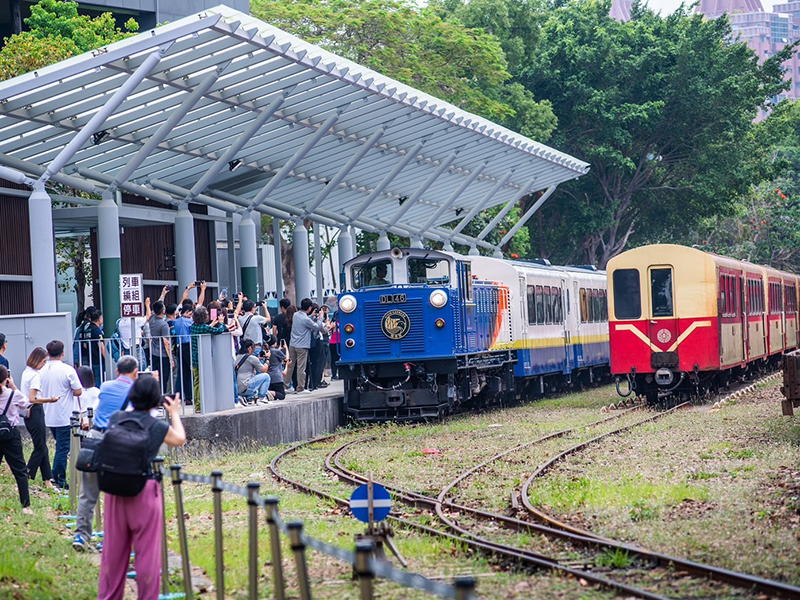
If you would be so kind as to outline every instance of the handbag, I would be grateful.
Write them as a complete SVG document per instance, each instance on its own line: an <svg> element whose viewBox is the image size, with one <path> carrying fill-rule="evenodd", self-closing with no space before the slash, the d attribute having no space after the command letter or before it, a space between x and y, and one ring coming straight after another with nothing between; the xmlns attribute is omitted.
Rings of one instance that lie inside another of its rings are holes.
<svg viewBox="0 0 800 600"><path fill-rule="evenodd" d="M98 468L98 464L97 455L103 438L90 438L85 436L81 438L81 447L76 460L76 467L78 471L92 473L97 472Z"/></svg>
<svg viewBox="0 0 800 600"><path fill-rule="evenodd" d="M0 441L7 441L13 438L15 429L10 422L6 415L9 409L11 401L16 391L9 389L10 394L4 410L0 418Z"/></svg>

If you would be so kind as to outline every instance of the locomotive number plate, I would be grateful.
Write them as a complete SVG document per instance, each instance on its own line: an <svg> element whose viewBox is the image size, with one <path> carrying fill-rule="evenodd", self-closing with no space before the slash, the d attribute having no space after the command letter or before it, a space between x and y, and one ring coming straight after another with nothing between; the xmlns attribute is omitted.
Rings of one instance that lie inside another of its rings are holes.
<svg viewBox="0 0 800 600"><path fill-rule="evenodd" d="M379 300L381 304L406 303L406 294L388 294L386 295L381 295Z"/></svg>

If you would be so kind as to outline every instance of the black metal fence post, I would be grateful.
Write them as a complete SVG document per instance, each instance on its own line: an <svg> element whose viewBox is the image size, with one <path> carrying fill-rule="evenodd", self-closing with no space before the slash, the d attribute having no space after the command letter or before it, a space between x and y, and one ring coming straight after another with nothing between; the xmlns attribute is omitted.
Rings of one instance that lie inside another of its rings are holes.
<svg viewBox="0 0 800 600"><path fill-rule="evenodd" d="M216 573L216 593L218 600L224 600L225 593L223 547L222 512L222 490L221 486L222 472L215 469L211 474L213 481L212 485L214 513Z"/></svg>
<svg viewBox="0 0 800 600"><path fill-rule="evenodd" d="M170 467L172 477L173 489L175 496L177 524L178 522L179 542L181 550L184 587L185 598L193 600L193 593L189 558L188 551L188 542L184 514L185 516L182 494L181 465L173 465Z"/></svg>
<svg viewBox="0 0 800 600"><path fill-rule="evenodd" d="M460 577L455 580L454 585L456 592L456 600L473 600L475 597L474 592L475 594L476 583L475 579L471 577Z"/></svg>
<svg viewBox="0 0 800 600"><path fill-rule="evenodd" d="M249 512L249 598L252 600L257 600L258 596L258 575L259 571L258 558L258 507L256 499L260 486L258 482L249 482L247 485Z"/></svg>
<svg viewBox="0 0 800 600"><path fill-rule="evenodd" d="M359 583L361 600L372 600L374 595L373 585L374 573L371 567L370 560L374 547L374 542L371 540L363 540L356 543L356 561L355 568Z"/></svg>
<svg viewBox="0 0 800 600"><path fill-rule="evenodd" d="M167 595L170 593L169 584L168 561L168 553L167 534L164 487L163 482L163 470L164 458L158 455L153 461L153 469L157 476L161 492L162 524L161 563L161 585L162 595Z"/></svg>
<svg viewBox="0 0 800 600"><path fill-rule="evenodd" d="M282 566L282 559L280 533L277 524L279 498L272 496L265 498L268 526L270 535L271 551L271 559L273 572L274 596L275 600L285 600L285 587Z"/></svg>
<svg viewBox="0 0 800 600"><path fill-rule="evenodd" d="M311 600L311 593L306 561L305 552L306 545L303 541L303 525L302 521L293 521L287 523L291 546L295 559L300 596L301 600Z"/></svg>

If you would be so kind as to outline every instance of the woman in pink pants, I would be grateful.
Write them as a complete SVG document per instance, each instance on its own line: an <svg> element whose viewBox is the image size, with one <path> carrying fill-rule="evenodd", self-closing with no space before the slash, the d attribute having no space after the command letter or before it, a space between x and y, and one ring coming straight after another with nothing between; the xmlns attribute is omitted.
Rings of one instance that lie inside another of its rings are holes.
<svg viewBox="0 0 800 600"><path fill-rule="evenodd" d="M135 577L139 600L157 600L160 590L160 578L163 512L160 486L154 473L137 496L129 497L106 494L104 517L105 526L98 595L98 600L123 600L131 547L135 550ZM155 419L148 413L159 404L162 398L158 382L152 377L140 377L132 387L127 400L135 410L127 414L121 411L114 413L109 422L109 429L124 415L134 417L149 429L149 442L147 446L147 457L148 465L154 459L163 443L173 446L182 446L187 439L180 417L180 399L166 397L164 405L172 420L172 425L168 426L166 422Z"/></svg>

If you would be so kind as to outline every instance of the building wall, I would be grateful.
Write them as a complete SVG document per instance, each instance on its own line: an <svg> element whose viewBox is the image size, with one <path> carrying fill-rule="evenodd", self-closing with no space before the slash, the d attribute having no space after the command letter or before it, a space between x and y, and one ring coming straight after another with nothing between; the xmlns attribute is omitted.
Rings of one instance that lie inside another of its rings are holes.
<svg viewBox="0 0 800 600"><path fill-rule="evenodd" d="M27 199L3 194L1 188L22 189L27 188L0 179L0 315L5 315L32 312L33 308L32 281L13 281L3 276L24 277L32 276L30 250L30 236Z"/></svg>

